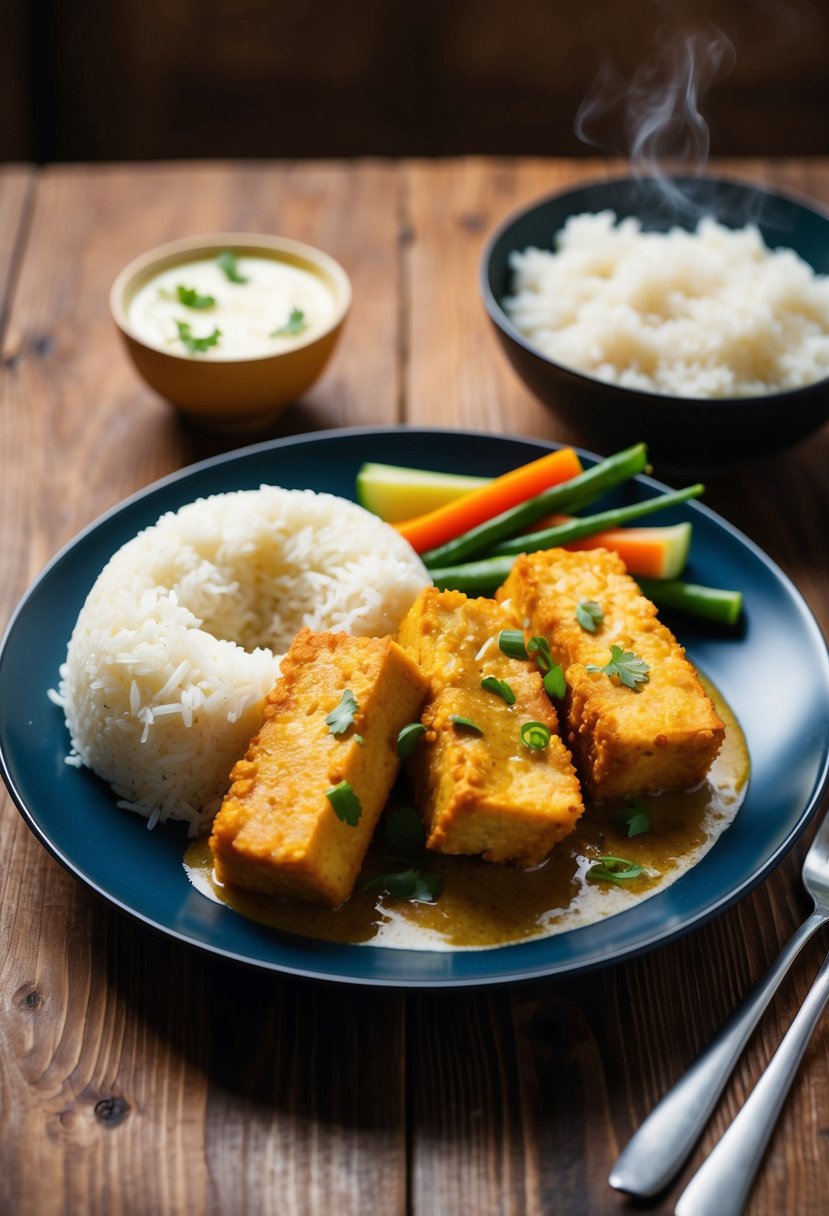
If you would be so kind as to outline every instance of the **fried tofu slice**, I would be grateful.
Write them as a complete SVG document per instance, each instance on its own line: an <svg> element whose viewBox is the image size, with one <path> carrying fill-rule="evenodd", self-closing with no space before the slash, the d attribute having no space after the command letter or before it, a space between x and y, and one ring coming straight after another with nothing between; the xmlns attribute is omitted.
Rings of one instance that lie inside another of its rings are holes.
<svg viewBox="0 0 829 1216"><path fill-rule="evenodd" d="M580 787L567 749L559 736L556 712L543 687L541 676L533 663L509 658L498 647L499 632L516 624L492 599L470 599L459 592L424 589L400 626L399 641L431 681L421 720L427 728L407 765L418 805L426 822L428 847L441 853L482 855L486 860L528 867L541 863L558 841L571 832L583 810ZM542 722L552 732L548 747L533 752L522 741L519 728L528 721ZM516 697L511 706L499 694L481 689L481 681L489 675L506 682ZM480 733L456 720L466 718L480 728Z"/></svg>
<svg viewBox="0 0 829 1216"><path fill-rule="evenodd" d="M722 743L725 729L695 670L670 630L658 620L656 608L640 591L617 554L601 549L583 553L552 549L518 557L497 597L530 633L546 636L553 656L562 664L567 684L567 737L587 793L596 800L620 800L639 793L694 787L703 780ZM627 688L617 676L590 669L608 665L613 644L647 663L647 681ZM597 604L601 617L592 633L579 623L576 610L584 603Z"/></svg>
<svg viewBox="0 0 829 1216"><path fill-rule="evenodd" d="M266 700L264 723L231 773L232 784L213 823L210 845L218 880L245 888L336 907L350 896L368 845L398 771L397 736L403 725L417 718L428 684L411 659L391 638L359 638L340 633L315 633L303 628L282 661L280 678ZM359 820L354 824L339 817L327 792L345 781L359 801ZM356 701L356 709L335 725L344 728L337 734L326 718L341 705L347 690Z"/></svg>

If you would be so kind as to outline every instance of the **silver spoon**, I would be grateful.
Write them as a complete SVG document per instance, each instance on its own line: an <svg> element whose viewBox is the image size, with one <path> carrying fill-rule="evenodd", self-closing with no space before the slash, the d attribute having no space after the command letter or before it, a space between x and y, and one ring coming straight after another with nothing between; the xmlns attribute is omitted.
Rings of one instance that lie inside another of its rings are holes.
<svg viewBox="0 0 829 1216"><path fill-rule="evenodd" d="M649 1197L661 1192L679 1171L700 1135L736 1063L757 1023L799 952L819 927L829 921L829 818L827 814L805 858L802 873L804 886L813 898L815 910L793 935L774 963L707 1049L658 1104L636 1132L613 1166L608 1180L612 1187L636 1196Z"/></svg>

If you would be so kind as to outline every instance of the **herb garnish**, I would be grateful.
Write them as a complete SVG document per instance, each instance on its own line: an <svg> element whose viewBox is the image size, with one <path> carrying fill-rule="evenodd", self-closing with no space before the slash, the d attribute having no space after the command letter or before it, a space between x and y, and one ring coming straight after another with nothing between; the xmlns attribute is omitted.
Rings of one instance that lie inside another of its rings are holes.
<svg viewBox="0 0 829 1216"><path fill-rule="evenodd" d="M354 722L358 709L358 702L350 689L344 689L339 704L326 716L325 721L329 728L331 734L338 736L344 733Z"/></svg>
<svg viewBox="0 0 829 1216"><path fill-rule="evenodd" d="M505 701L507 705L513 705L516 700L516 695L511 687L509 683L494 676L487 676L482 679L480 685L483 690L491 692L499 696Z"/></svg>
<svg viewBox="0 0 829 1216"><path fill-rule="evenodd" d="M187 307L198 310L205 310L214 307L216 303L215 297L211 295L202 295L194 288L178 284L176 287L176 296L179 302Z"/></svg>
<svg viewBox="0 0 829 1216"><path fill-rule="evenodd" d="M592 664L587 664L585 670L589 672L600 672L610 677L617 676L621 684L635 691L639 691L639 685L648 682L649 665L642 659L631 652L624 650L614 643L611 647L611 655L609 663L602 667Z"/></svg>
<svg viewBox="0 0 829 1216"><path fill-rule="evenodd" d="M449 714L449 720L453 725L470 730L478 734L483 734L482 728L478 726L475 722L467 718L457 714Z"/></svg>
<svg viewBox="0 0 829 1216"><path fill-rule="evenodd" d="M630 860L613 856L601 856L598 861L587 870L587 878L597 881L611 882L620 885L641 875L644 871L640 865Z"/></svg>
<svg viewBox="0 0 829 1216"><path fill-rule="evenodd" d="M390 871L365 882L361 888L365 891L383 889L393 899L427 902L435 902L442 890L442 881L437 874L420 868L420 864L426 860L426 834L422 819L414 808L404 805L389 811L382 820L386 840L395 855L388 861L404 861L406 865L404 869Z"/></svg>
<svg viewBox="0 0 829 1216"><path fill-rule="evenodd" d="M285 336L292 336L300 334L307 327L307 323L304 312L300 309L295 307L291 311L288 321L282 326L271 333L270 337Z"/></svg>
<svg viewBox="0 0 829 1216"><path fill-rule="evenodd" d="M544 724L539 722L531 721L523 724L520 729L520 735L523 743L531 750L543 750L549 745L551 738L551 730Z"/></svg>
<svg viewBox="0 0 829 1216"><path fill-rule="evenodd" d="M629 799L626 808L618 813L616 818L620 827L626 829L629 838L649 832L651 825L650 817L645 807L639 802L634 799Z"/></svg>
<svg viewBox="0 0 829 1216"><path fill-rule="evenodd" d="M508 657L516 659L526 660L528 656L523 634L520 630L507 629L499 631L498 644L501 651Z"/></svg>
<svg viewBox="0 0 829 1216"><path fill-rule="evenodd" d="M358 797L347 780L343 780L326 791L326 796L338 818L350 826L356 826L361 818L362 808Z"/></svg>
<svg viewBox="0 0 829 1216"><path fill-rule="evenodd" d="M594 601L581 601L576 608L576 618L580 626L586 631L591 633L595 633L598 626L603 622L604 612L600 605Z"/></svg>
<svg viewBox="0 0 829 1216"><path fill-rule="evenodd" d="M420 722L413 722L404 726L400 731L398 735L396 749L398 757L404 758L413 754L415 747L420 736L426 732L426 728L424 724Z"/></svg>
<svg viewBox="0 0 829 1216"><path fill-rule="evenodd" d="M211 334L200 337L193 335L189 323L176 320L179 338L190 353L203 353L212 347L217 345L221 336L221 331L215 327Z"/></svg>
<svg viewBox="0 0 829 1216"><path fill-rule="evenodd" d="M249 282L247 277L242 275L238 270L236 254L230 250L224 250L219 253L216 259L218 265L225 275L228 281L233 283L242 284Z"/></svg>
<svg viewBox="0 0 829 1216"><path fill-rule="evenodd" d="M567 687L561 664L554 663L553 667L544 675L543 682L545 690L550 697L554 699L562 699L566 694Z"/></svg>

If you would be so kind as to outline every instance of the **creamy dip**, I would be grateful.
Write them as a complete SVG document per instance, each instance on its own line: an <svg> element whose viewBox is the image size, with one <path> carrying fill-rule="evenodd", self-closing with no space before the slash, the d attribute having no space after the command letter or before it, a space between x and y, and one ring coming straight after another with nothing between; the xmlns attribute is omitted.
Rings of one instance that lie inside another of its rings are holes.
<svg viewBox="0 0 829 1216"><path fill-rule="evenodd" d="M588 807L572 835L563 840L545 864L529 872L475 858L432 855L428 867L440 874L444 890L435 904L401 901L361 889L365 881L387 869L381 844L372 843L352 897L336 911L223 886L215 881L207 836L190 845L183 864L191 881L205 896L227 905L248 918L283 931L331 941L433 951L485 948L550 936L596 922L628 908L666 888L699 861L733 820L747 791L749 760L744 737L734 716L715 689L705 684L726 727L725 743L705 782L696 789L641 797L652 823L649 832L630 838L619 820L620 807L607 804ZM603 855L621 856L642 866L642 875L620 886L588 879L587 871Z"/></svg>
<svg viewBox="0 0 829 1216"><path fill-rule="evenodd" d="M139 339L161 350L199 359L222 360L259 357L301 345L326 329L336 314L336 300L322 277L289 262L262 256L230 256L230 271L245 282L232 281L217 258L185 261L157 274L137 291L128 307L128 322Z"/></svg>

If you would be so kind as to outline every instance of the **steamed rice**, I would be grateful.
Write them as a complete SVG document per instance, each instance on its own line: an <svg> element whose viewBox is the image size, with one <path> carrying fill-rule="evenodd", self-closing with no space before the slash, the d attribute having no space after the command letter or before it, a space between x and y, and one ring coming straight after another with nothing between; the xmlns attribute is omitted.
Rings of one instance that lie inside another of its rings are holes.
<svg viewBox="0 0 829 1216"><path fill-rule="evenodd" d="M123 806L155 821L187 819L193 832L210 820L226 788L229 771L259 725L263 698L278 675L280 660L300 626L372 637L392 633L429 577L418 557L394 529L357 505L331 495L263 486L258 490L218 494L170 512L122 547L102 570L81 611L71 638L56 698L63 708L72 743L71 763L85 764L110 784Z"/></svg>
<svg viewBox="0 0 829 1216"><path fill-rule="evenodd" d="M568 367L620 386L668 395L704 398L743 397L799 388L829 376L829 276L819 276L791 250L769 250L753 224L735 232L711 219L702 219L695 233L673 228L669 233L644 232L635 217L618 221L612 211L572 216L556 239L556 252L531 248L511 255L514 293L503 305L516 328L547 356Z"/></svg>

